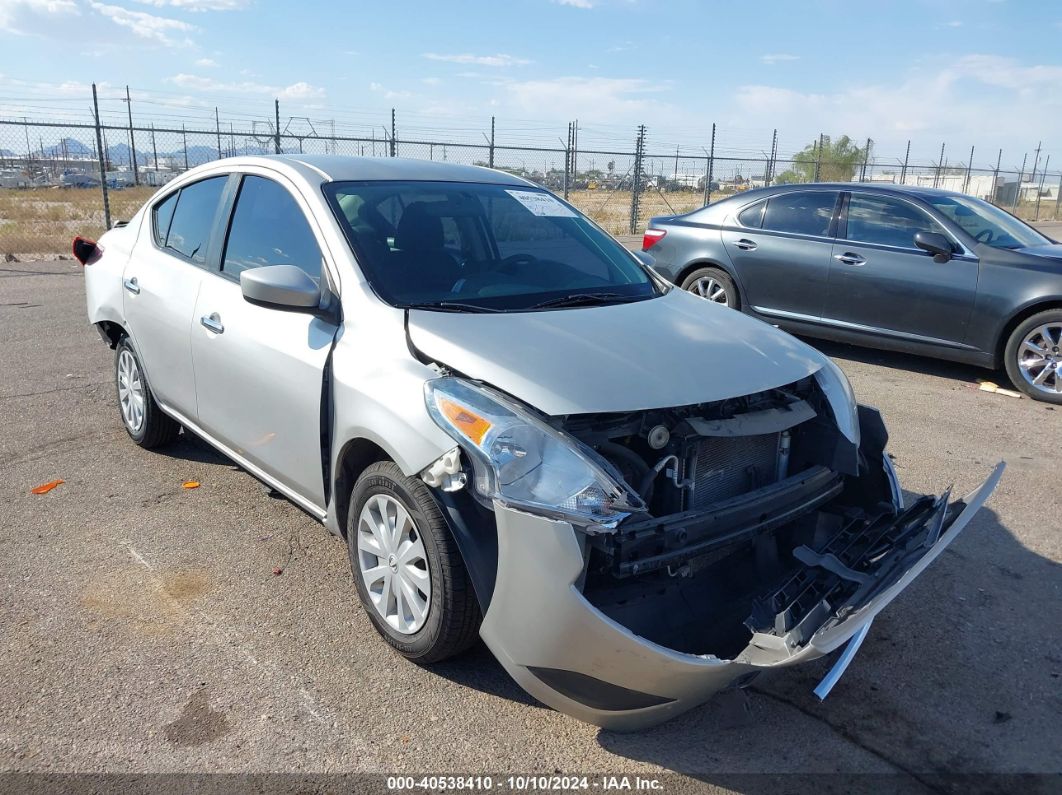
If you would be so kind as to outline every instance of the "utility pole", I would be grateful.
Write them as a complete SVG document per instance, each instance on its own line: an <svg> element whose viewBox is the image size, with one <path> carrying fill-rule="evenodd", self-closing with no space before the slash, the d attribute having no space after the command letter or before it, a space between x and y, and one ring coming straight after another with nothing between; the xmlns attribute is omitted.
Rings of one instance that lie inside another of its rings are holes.
<svg viewBox="0 0 1062 795"><path fill-rule="evenodd" d="M567 138L564 144L565 159L563 177L563 195L566 201L569 197L570 172L572 159L572 144L574 135L573 130L573 123L569 121L567 131Z"/></svg>
<svg viewBox="0 0 1062 795"><path fill-rule="evenodd" d="M773 182L776 170L777 144L778 137L776 127L772 135L772 141L771 152L767 172L765 176L765 186L770 186Z"/></svg>
<svg viewBox="0 0 1062 795"><path fill-rule="evenodd" d="M972 163L975 151L975 147L971 145L971 148L964 181L963 189L962 193L968 193L969 188L969 184L971 177Z"/></svg>
<svg viewBox="0 0 1062 795"><path fill-rule="evenodd" d="M1036 181L1036 176L1038 167L1038 163L1042 145L1042 141L1039 141L1037 147L1035 151L1034 166L1032 171L1031 180L1034 184Z"/></svg>
<svg viewBox="0 0 1062 795"><path fill-rule="evenodd" d="M391 114L391 122L390 145L390 156L395 158L397 154L396 143L396 116L395 109L392 107Z"/></svg>
<svg viewBox="0 0 1062 795"><path fill-rule="evenodd" d="M911 144L910 138L907 143L906 152L901 172L900 185L905 184L906 175L908 167Z"/></svg>
<svg viewBox="0 0 1062 795"><path fill-rule="evenodd" d="M280 125L279 102L278 97L275 101L275 154L281 154L281 136Z"/></svg>
<svg viewBox="0 0 1062 795"><path fill-rule="evenodd" d="M131 102L129 86L127 84L126 89L126 100L128 115L128 121L130 156L134 179L134 185L139 187L139 182L133 125L131 113Z"/></svg>
<svg viewBox="0 0 1062 795"><path fill-rule="evenodd" d="M97 89L96 84L92 83L92 89L96 139L98 155L104 213L105 229L109 230L111 226L111 218L105 166L105 156L103 144L98 104Z"/></svg>
<svg viewBox="0 0 1062 795"><path fill-rule="evenodd" d="M182 121L182 142L183 152L184 170L186 171L189 169L188 152L186 131L184 123Z"/></svg>
<svg viewBox="0 0 1062 795"><path fill-rule="evenodd" d="M578 135L579 126L578 119L573 122L572 133L572 178L573 186L577 181Z"/></svg>
<svg viewBox="0 0 1062 795"><path fill-rule="evenodd" d="M157 173L159 167L157 149L156 143L154 125L152 121L151 128L151 135L153 155L154 163L154 167Z"/></svg>
<svg viewBox="0 0 1062 795"><path fill-rule="evenodd" d="M999 192L999 183L998 183L1000 167L1001 163L1002 149L1000 149L997 156L997 163L994 171L992 191L992 202L1000 201Z"/></svg>

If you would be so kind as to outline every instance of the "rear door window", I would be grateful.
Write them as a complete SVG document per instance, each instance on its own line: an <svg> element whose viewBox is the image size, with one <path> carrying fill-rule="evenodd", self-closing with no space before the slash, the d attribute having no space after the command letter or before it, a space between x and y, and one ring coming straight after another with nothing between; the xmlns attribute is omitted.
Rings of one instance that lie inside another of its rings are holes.
<svg viewBox="0 0 1062 795"><path fill-rule="evenodd" d="M919 231L945 233L943 227L922 210L903 200L880 195L853 193L850 198L847 213L847 225L846 238L850 241L915 249L914 236Z"/></svg>
<svg viewBox="0 0 1062 795"><path fill-rule="evenodd" d="M318 283L321 275L321 251L301 208L286 188L274 181L263 177L247 175L243 179L236 203L225 249L222 272L235 276L246 269L283 264L297 266Z"/></svg>
<svg viewBox="0 0 1062 795"><path fill-rule="evenodd" d="M184 187L180 191L166 238L165 247L187 258L197 264L205 264L208 246L219 202L228 177L220 176L206 179Z"/></svg>
<svg viewBox="0 0 1062 795"><path fill-rule="evenodd" d="M838 191L798 191L779 194L770 198L763 217L762 228L768 230L825 237L829 236L832 220L839 195Z"/></svg>

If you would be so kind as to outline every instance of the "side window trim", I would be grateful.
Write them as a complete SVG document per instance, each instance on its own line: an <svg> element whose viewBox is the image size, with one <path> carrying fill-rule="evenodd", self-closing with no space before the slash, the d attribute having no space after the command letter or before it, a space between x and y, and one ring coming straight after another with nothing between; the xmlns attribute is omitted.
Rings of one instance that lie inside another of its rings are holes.
<svg viewBox="0 0 1062 795"><path fill-rule="evenodd" d="M903 196L895 195L869 190L850 190L845 192L846 196L843 209L843 222L838 225L837 239L854 244L922 254L927 253L914 246L903 246L855 240L850 240L847 235L848 210L853 196L866 196L872 199L889 199L904 203L928 218L943 230L944 235L958 248L954 256L968 257L970 253L948 226L926 208Z"/></svg>

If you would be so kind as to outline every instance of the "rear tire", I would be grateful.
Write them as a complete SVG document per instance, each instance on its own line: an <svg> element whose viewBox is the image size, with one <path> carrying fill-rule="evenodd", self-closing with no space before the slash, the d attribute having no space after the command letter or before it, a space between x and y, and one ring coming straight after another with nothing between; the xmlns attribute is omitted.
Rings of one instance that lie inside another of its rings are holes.
<svg viewBox="0 0 1062 795"><path fill-rule="evenodd" d="M347 521L347 544L352 573L361 603L377 632L401 655L418 664L431 664L454 656L473 646L478 637L480 613L473 587L457 545L428 487L418 478L405 476L397 465L387 460L370 465L358 479L352 492ZM426 604L426 615L417 613ZM394 535L385 537L388 527Z"/></svg>
<svg viewBox="0 0 1062 795"><path fill-rule="evenodd" d="M689 274L682 282L681 288L705 299L739 310L741 305L739 293L736 286L729 274L717 267L705 267L696 270Z"/></svg>
<svg viewBox="0 0 1062 795"><path fill-rule="evenodd" d="M1004 352L1004 361L1007 374L1015 387L1033 399L1058 405L1062 403L1062 309L1051 309L1033 315L1016 327L1008 339Z"/></svg>
<svg viewBox="0 0 1062 795"><path fill-rule="evenodd" d="M182 425L161 410L153 397L148 380L137 355L127 336L122 336L115 350L115 380L120 414L123 425L134 442L146 449L154 449L171 443L177 439Z"/></svg>

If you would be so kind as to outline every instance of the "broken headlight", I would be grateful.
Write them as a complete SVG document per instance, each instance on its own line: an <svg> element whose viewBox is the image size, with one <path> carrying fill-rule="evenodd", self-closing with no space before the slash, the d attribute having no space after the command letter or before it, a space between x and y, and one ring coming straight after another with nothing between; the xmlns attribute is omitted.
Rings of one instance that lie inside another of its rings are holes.
<svg viewBox="0 0 1062 795"><path fill-rule="evenodd" d="M640 498L615 481L580 443L535 417L531 412L493 390L451 376L428 381L425 386L426 405L433 420L467 452L473 463L475 488L483 496L506 505L570 522L591 529L611 529L632 512L645 510Z"/></svg>

